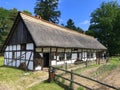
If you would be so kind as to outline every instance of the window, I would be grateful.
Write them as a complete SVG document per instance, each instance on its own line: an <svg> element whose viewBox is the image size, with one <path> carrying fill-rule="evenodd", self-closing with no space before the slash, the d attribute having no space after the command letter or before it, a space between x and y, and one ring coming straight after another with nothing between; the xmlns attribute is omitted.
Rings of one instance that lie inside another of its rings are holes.
<svg viewBox="0 0 120 90"><path fill-rule="evenodd" d="M77 53L72 53L72 59L77 59Z"/></svg>
<svg viewBox="0 0 120 90"><path fill-rule="evenodd" d="M87 54L87 58L93 58L93 53L88 52Z"/></svg>
<svg viewBox="0 0 120 90"><path fill-rule="evenodd" d="M93 56L93 53L91 53L91 58L95 58Z"/></svg>
<svg viewBox="0 0 120 90"><path fill-rule="evenodd" d="M79 54L79 58L81 61L82 57L82 52L80 52Z"/></svg>
<svg viewBox="0 0 120 90"><path fill-rule="evenodd" d="M26 49L26 44L21 44L21 50L25 51Z"/></svg>
<svg viewBox="0 0 120 90"><path fill-rule="evenodd" d="M91 58L91 55L89 51L87 54L87 58Z"/></svg>
<svg viewBox="0 0 120 90"><path fill-rule="evenodd" d="M51 60L55 60L56 58L55 53L51 53Z"/></svg>
<svg viewBox="0 0 120 90"><path fill-rule="evenodd" d="M13 50L12 55L12 59L15 59L15 52Z"/></svg>
<svg viewBox="0 0 120 90"><path fill-rule="evenodd" d="M73 52L77 52L79 50L77 48L73 48L72 51Z"/></svg>
<svg viewBox="0 0 120 90"><path fill-rule="evenodd" d="M63 61L65 57L64 53L59 53L59 58L60 62L62 59Z"/></svg>
<svg viewBox="0 0 120 90"><path fill-rule="evenodd" d="M78 49L76 48L72 49L75 51L78 51Z"/></svg>
<svg viewBox="0 0 120 90"><path fill-rule="evenodd" d="M71 53L69 52L70 53L66 53L66 57L68 61L69 60L71 59Z"/></svg>
<svg viewBox="0 0 120 90"><path fill-rule="evenodd" d="M39 58L40 60L41 56L37 51L34 56L35 58Z"/></svg>

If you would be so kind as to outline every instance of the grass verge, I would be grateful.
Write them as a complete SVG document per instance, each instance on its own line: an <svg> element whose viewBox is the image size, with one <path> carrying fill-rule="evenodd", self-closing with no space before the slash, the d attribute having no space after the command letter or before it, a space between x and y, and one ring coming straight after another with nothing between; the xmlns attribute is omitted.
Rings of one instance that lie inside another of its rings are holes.
<svg viewBox="0 0 120 90"><path fill-rule="evenodd" d="M30 72L26 72L22 70L16 68L4 66L3 64L4 62L4 58L2 57L0 57L0 90L64 90L61 87L54 83L47 83L46 81L41 83L40 83L44 78L45 80L48 79L48 75L47 77L48 72L38 71L32 72L28 71ZM29 87L30 86L32 87Z"/></svg>
<svg viewBox="0 0 120 90"><path fill-rule="evenodd" d="M59 86L55 83L54 82L50 83L49 83L46 81L43 82L38 84L34 86L27 89L28 90L65 90L63 88Z"/></svg>
<svg viewBox="0 0 120 90"><path fill-rule="evenodd" d="M101 65L95 64L91 64L93 65L89 65L88 67L77 68L79 69L74 70L74 72L79 74L83 73L83 70L85 72L86 71L93 68L100 66Z"/></svg>

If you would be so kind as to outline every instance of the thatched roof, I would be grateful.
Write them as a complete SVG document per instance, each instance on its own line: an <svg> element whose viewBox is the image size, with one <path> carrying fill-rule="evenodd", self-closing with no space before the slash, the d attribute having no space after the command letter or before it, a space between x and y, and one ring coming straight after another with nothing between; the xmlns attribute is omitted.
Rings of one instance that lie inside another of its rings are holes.
<svg viewBox="0 0 120 90"><path fill-rule="evenodd" d="M74 48L80 48L97 49L106 49L106 47L104 46L93 37L86 35L82 33L79 33L75 31L67 29L49 22L42 19L38 18L28 15L24 14L25 13L20 13L20 17L21 16L33 39L37 47L41 46L56 47Z"/></svg>

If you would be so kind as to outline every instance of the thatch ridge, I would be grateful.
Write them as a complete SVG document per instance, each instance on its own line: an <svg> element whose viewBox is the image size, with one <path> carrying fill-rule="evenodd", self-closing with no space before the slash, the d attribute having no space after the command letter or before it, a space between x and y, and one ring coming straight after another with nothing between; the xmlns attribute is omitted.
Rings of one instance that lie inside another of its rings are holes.
<svg viewBox="0 0 120 90"><path fill-rule="evenodd" d="M76 32L78 31L71 30L55 24L47 21L40 18L35 17L24 13L20 13L20 15L23 20L23 21L28 29L28 30L30 33L36 45L36 46L40 47L39 46L57 47L61 47L70 48L80 48L97 49L106 49L106 47L105 47L94 38L94 37L86 35L82 33Z"/></svg>
<svg viewBox="0 0 120 90"><path fill-rule="evenodd" d="M71 33L84 35L84 36L92 38L95 38L93 36L87 35L84 33L78 32L72 29L70 29L66 27L61 26L56 24L43 19L40 17L38 18L37 16L33 16L29 14L22 12L19 11L20 14L23 14L30 17L35 19L39 21L42 21L48 24L50 25L48 26L52 25L58 27L67 31Z"/></svg>

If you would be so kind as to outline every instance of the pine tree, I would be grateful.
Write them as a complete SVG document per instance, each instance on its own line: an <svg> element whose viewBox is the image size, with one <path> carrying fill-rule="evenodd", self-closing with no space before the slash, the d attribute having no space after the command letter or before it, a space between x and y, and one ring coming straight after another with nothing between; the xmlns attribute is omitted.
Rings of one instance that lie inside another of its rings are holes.
<svg viewBox="0 0 120 90"><path fill-rule="evenodd" d="M67 21L67 25L64 27L70 28L68 29L76 30L76 25L75 27L74 23L72 19L70 19Z"/></svg>
<svg viewBox="0 0 120 90"><path fill-rule="evenodd" d="M61 14L59 10L57 10L58 8L58 0L37 0L37 1L36 5L34 9L34 13L37 15L40 15L40 17L48 21L55 23L59 23L59 21L58 16L59 18Z"/></svg>
<svg viewBox="0 0 120 90"><path fill-rule="evenodd" d="M67 24L68 25L64 26L70 29L75 30L75 31L83 33L84 32L80 27L76 27L72 19L68 19Z"/></svg>

